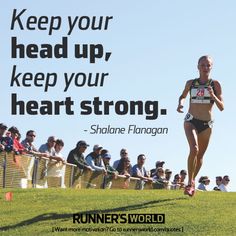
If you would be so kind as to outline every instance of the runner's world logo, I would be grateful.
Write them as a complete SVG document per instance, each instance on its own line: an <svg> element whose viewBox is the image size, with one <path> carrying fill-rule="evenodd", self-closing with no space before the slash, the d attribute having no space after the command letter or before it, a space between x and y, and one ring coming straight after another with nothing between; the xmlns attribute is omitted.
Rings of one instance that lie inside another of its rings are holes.
<svg viewBox="0 0 236 236"><path fill-rule="evenodd" d="M106 213L102 214L82 214L76 213L78 214L73 214L73 223L76 224L84 224L91 223L98 224L102 223L107 224L115 224L113 223L122 224L127 224L125 223L132 224L164 224L165 222L165 214L110 214Z"/></svg>

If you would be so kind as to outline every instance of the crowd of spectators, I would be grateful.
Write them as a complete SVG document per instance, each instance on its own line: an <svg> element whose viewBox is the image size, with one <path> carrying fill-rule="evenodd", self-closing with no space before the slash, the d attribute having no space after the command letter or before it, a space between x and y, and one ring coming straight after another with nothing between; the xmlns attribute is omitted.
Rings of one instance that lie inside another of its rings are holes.
<svg viewBox="0 0 236 236"><path fill-rule="evenodd" d="M120 150L120 159L114 161L112 166L111 163L111 155L108 150L103 148L101 145L97 144L93 146L93 151L86 156L84 154L89 145L86 141L81 140L77 143L75 148L70 151L66 160L63 157L61 152L64 146L64 143L62 139L58 139L54 136L48 137L47 142L41 145L39 149L35 147L34 142L36 137L36 133L33 129L26 132L26 137L20 142L21 135L17 127L12 126L8 129L7 125L0 123L0 151L13 152L16 154L29 154L41 157L45 157L56 162L69 163L77 166L81 170L96 171L103 174L107 181L108 185L111 185L112 179L117 178L118 175L122 176L126 178L134 177L139 179L139 185L135 188L142 189L146 183L152 183L154 189L183 189L186 185L185 181L187 175L187 171L183 169L179 173L175 174L172 181L172 170L164 168L165 161L157 161L154 168L149 171L145 169L146 154L138 154L137 161L132 167L128 151L125 147ZM216 187L212 190L226 192L228 191L227 187L230 180L228 175L216 177ZM207 176L201 176L199 180L199 185L197 189L203 191L207 191L210 180Z"/></svg>
<svg viewBox="0 0 236 236"><path fill-rule="evenodd" d="M228 185L230 181L229 176L227 175L223 176L216 176L215 180L216 184L216 186L212 189L216 191L228 192ZM210 183L210 180L208 176L201 176L199 179L199 183L198 190L207 191L209 191L209 189L208 187Z"/></svg>

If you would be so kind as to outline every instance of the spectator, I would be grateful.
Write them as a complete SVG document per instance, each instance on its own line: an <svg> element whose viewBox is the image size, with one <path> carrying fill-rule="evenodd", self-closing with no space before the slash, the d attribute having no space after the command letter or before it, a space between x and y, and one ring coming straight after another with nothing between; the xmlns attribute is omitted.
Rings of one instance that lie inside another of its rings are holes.
<svg viewBox="0 0 236 236"><path fill-rule="evenodd" d="M181 176L180 181L180 188L183 189L184 189L186 185L185 180L187 175L187 171L185 170L181 170L180 173L180 178Z"/></svg>
<svg viewBox="0 0 236 236"><path fill-rule="evenodd" d="M18 132L17 139L20 143L21 136L21 133Z"/></svg>
<svg viewBox="0 0 236 236"><path fill-rule="evenodd" d="M56 140L55 136L50 136L47 141L47 143L41 145L39 149L39 152L44 153L45 153L49 156L47 157L54 156L55 156L55 151L54 147L56 142Z"/></svg>
<svg viewBox="0 0 236 236"><path fill-rule="evenodd" d="M217 176L216 179L216 185L213 190L218 191L220 191L219 187L222 183L222 177L221 176Z"/></svg>
<svg viewBox="0 0 236 236"><path fill-rule="evenodd" d="M4 137L6 131L8 127L3 123L0 123L0 138Z"/></svg>
<svg viewBox="0 0 236 236"><path fill-rule="evenodd" d="M170 169L166 169L165 172L165 179L168 181L170 181L172 175L172 171Z"/></svg>
<svg viewBox="0 0 236 236"><path fill-rule="evenodd" d="M176 174L174 177L174 179L172 183L171 189L174 190L180 189L181 183L181 178L179 174Z"/></svg>
<svg viewBox="0 0 236 236"><path fill-rule="evenodd" d="M152 182L152 178L149 177L145 168L144 165L146 158L144 154L140 154L137 158L137 164L132 167L132 177L135 177L140 179L140 181L136 187L136 189L143 189L145 182Z"/></svg>
<svg viewBox="0 0 236 236"><path fill-rule="evenodd" d="M104 165L106 169L108 174L113 175L113 176L118 174L118 173L111 165L110 167L110 163L111 155L107 152L108 153L103 153L102 157Z"/></svg>
<svg viewBox="0 0 236 236"><path fill-rule="evenodd" d="M201 176L199 180L199 184L200 183L198 187L198 190L207 191L207 185L209 185L210 181L210 179L206 176Z"/></svg>
<svg viewBox="0 0 236 236"><path fill-rule="evenodd" d="M120 159L115 161L114 160L113 167L115 169L117 169L120 161L123 159L128 159L128 150L124 148L123 147L120 151ZM131 172L132 167L130 164L130 168L129 172Z"/></svg>
<svg viewBox="0 0 236 236"><path fill-rule="evenodd" d="M166 181L164 169L162 167L158 167L155 173L156 173L153 177L153 183L154 181L153 188L156 189L166 189L168 184L168 181Z"/></svg>
<svg viewBox="0 0 236 236"><path fill-rule="evenodd" d="M39 152L37 148L35 147L33 143L35 140L36 135L35 131L31 130L30 130L26 132L26 137L21 143L21 145L24 146L25 150L26 153L34 155L41 157L44 156L44 157L48 157L48 154L47 153L43 153Z"/></svg>
<svg viewBox="0 0 236 236"><path fill-rule="evenodd" d="M163 165L166 163L163 161L157 161L156 164L156 168L161 167L163 168Z"/></svg>
<svg viewBox="0 0 236 236"><path fill-rule="evenodd" d="M84 153L88 146L89 146L85 141L81 140L82 141L79 141L74 149L70 151L69 156L68 154L67 161L68 163L76 165L79 169L84 170L93 170L88 164L85 160L84 155Z"/></svg>
<svg viewBox="0 0 236 236"><path fill-rule="evenodd" d="M55 184L56 182L56 186L54 187L60 186L64 188L65 188L64 179L62 178L63 174L65 171L65 165L63 165L64 161L63 156L61 152L64 146L64 144L63 140L59 139L57 139L55 145L55 156L49 156L50 160L47 166L47 177L51 177L47 179L48 183L48 186L52 186L52 188ZM52 161L53 160L55 161Z"/></svg>
<svg viewBox="0 0 236 236"><path fill-rule="evenodd" d="M16 154L21 154L25 152L25 148L24 147L20 142L18 137L19 135L19 130L15 127L13 126L7 130L10 132L11 132L11 136L13 141L13 150L15 153Z"/></svg>
<svg viewBox="0 0 236 236"><path fill-rule="evenodd" d="M0 124L0 153L1 151L5 151L9 152L13 150L13 141L11 137L11 133L9 132L8 136L5 137L4 135L7 129L7 126L5 124L1 123Z"/></svg>
<svg viewBox="0 0 236 236"><path fill-rule="evenodd" d="M163 165L166 163L163 161L157 161L155 165L157 167L155 169L151 169L150 172L151 177L155 176L156 174L156 172L157 168L162 167L163 169Z"/></svg>
<svg viewBox="0 0 236 236"><path fill-rule="evenodd" d="M51 157L55 156L55 150L54 148L56 140L55 136L49 136L47 140L47 143L41 145L39 149L39 151L41 154L41 156L44 156L50 159ZM47 161L42 162L44 166L42 168L40 176L40 180L44 181L42 185L45 187L47 186L46 182L44 178L47 177L48 171L48 167L50 167L50 163L49 160L45 160ZM40 160L36 159L35 160L35 164L38 165Z"/></svg>
<svg viewBox="0 0 236 236"><path fill-rule="evenodd" d="M101 154L103 161L104 165L107 172L107 175L105 177L105 182L104 180L105 185L104 188L111 188L112 183L112 179L117 178L118 172L111 166L110 165L109 161L110 163L111 156L108 152L104 153L104 151L102 155Z"/></svg>
<svg viewBox="0 0 236 236"><path fill-rule="evenodd" d="M165 179L167 182L166 188L169 189L171 189L171 181L170 180L172 175L172 171L170 169L166 169L165 172Z"/></svg>
<svg viewBox="0 0 236 236"><path fill-rule="evenodd" d="M97 171L102 172L105 174L107 174L107 172L105 168L104 164L101 157L101 151L103 148L103 147L97 144L93 146L93 152L92 152L86 156L86 161L91 168Z"/></svg>
<svg viewBox="0 0 236 236"><path fill-rule="evenodd" d="M121 159L118 166L116 170L118 171L119 175L123 175L127 177L128 179L131 175L131 170L130 172L131 167L130 160L129 158L124 158L122 159Z"/></svg>
<svg viewBox="0 0 236 236"><path fill-rule="evenodd" d="M219 187L220 191L224 192L228 192L229 191L228 188L227 188L230 181L229 176L227 175L225 175L222 180L222 182Z"/></svg>
<svg viewBox="0 0 236 236"><path fill-rule="evenodd" d="M64 145L64 143L62 139L57 139L55 143L55 146L54 147L55 151L54 156L50 156L49 158L54 160L64 162L64 159L62 154L61 151L63 149Z"/></svg>
<svg viewBox="0 0 236 236"><path fill-rule="evenodd" d="M6 137L9 138L13 139L11 137L11 132L9 131L6 132Z"/></svg>
<svg viewBox="0 0 236 236"><path fill-rule="evenodd" d="M35 147L33 143L35 139L36 135L35 131L33 130L29 130L28 132L27 130L26 137L26 138L20 143L24 146L28 153L32 154L37 153L38 153L38 151L36 147Z"/></svg>
<svg viewBox="0 0 236 236"><path fill-rule="evenodd" d="M110 152L106 149L102 149L101 152L101 156L104 157L102 156L106 154Z"/></svg>

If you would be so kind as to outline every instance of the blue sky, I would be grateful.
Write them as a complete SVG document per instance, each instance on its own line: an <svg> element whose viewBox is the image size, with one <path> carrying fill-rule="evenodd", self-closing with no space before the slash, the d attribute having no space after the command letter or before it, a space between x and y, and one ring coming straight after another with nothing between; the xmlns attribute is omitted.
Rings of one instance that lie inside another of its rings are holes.
<svg viewBox="0 0 236 236"><path fill-rule="evenodd" d="M174 1L121 1L117 2L103 1L96 2L92 1L40 1L40 3L25 1L12 1L2 4L0 18L2 25L0 30L1 36L1 89L0 98L2 106L0 112L1 122L17 126L21 131L23 139L27 130L35 129L37 134L36 147L47 141L47 136L54 135L65 140L64 157L74 147L78 140L84 139L90 144L89 153L93 145L98 143L110 150L113 160L119 159L119 150L125 146L129 151L132 163L136 163L136 157L141 153L145 153L147 157L146 168L153 168L157 160L166 160L165 167L173 170L174 174L186 168L186 160L188 153L188 147L183 128L183 121L184 115L176 112L178 98L184 87L186 80L198 77L197 61L200 56L208 54L214 58L214 66L212 72L212 78L220 81L222 86L225 109L222 113L214 106L214 128L209 147L205 155L204 163L199 175L208 175L211 180L211 186L213 188L215 176L228 174L231 179L230 186L232 190L236 191L236 175L233 168L236 164L234 145L236 126L234 122L235 110L234 102L236 98L235 65L236 50L235 45L236 38L235 27L236 18L234 10L236 6L235 1ZM83 116L79 115L79 105L82 100L92 100L95 96L104 101L133 100L158 100L160 108L167 108L167 115L159 117L155 120L146 120L144 116L118 116L113 112L108 116L99 116L95 115ZM66 96L74 99L75 116L69 116L62 112L60 116L49 116L11 115L11 93L17 93L19 99L27 101L32 100L64 100ZM68 37L69 55L68 59L11 59L11 39L14 35L22 44L60 43L63 36ZM18 10L27 9L22 18L25 23L30 15L50 17L60 15L62 19L62 28L49 36L47 31L33 30L10 30L11 17L14 8ZM17 65L17 72L45 73L56 72L58 76L57 85L45 93L41 87L22 88L10 87L10 82L13 65ZM169 131L167 135L159 135L154 137L149 135L93 135L83 131L93 124L97 124L103 127L110 125L116 127L127 127L130 123L142 127L168 127ZM113 16L107 31L82 31L76 28L69 37L67 16ZM103 87L78 87L72 86L67 92L63 92L64 86L63 73L110 73ZM111 51L112 55L109 61L99 60L94 64L90 64L87 60L81 60L73 58L72 49L73 44L98 44L102 44L106 51ZM188 104L188 98L183 111L187 112Z"/></svg>

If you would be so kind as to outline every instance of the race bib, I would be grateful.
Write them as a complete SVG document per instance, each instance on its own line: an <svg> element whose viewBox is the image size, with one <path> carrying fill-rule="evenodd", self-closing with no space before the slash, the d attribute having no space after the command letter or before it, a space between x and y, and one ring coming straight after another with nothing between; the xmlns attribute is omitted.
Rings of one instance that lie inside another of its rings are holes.
<svg viewBox="0 0 236 236"><path fill-rule="evenodd" d="M210 94L207 88L205 87L199 87L197 88L192 88L191 91L191 102L194 103L210 103Z"/></svg>
<svg viewBox="0 0 236 236"><path fill-rule="evenodd" d="M210 94L208 90L206 90L208 89L204 87L200 87L198 88L193 88L191 91L192 98L193 97L195 97L195 99L203 99L211 96L210 95Z"/></svg>
<svg viewBox="0 0 236 236"><path fill-rule="evenodd" d="M184 119L185 121L189 121L193 119L193 116L189 113L187 113Z"/></svg>

